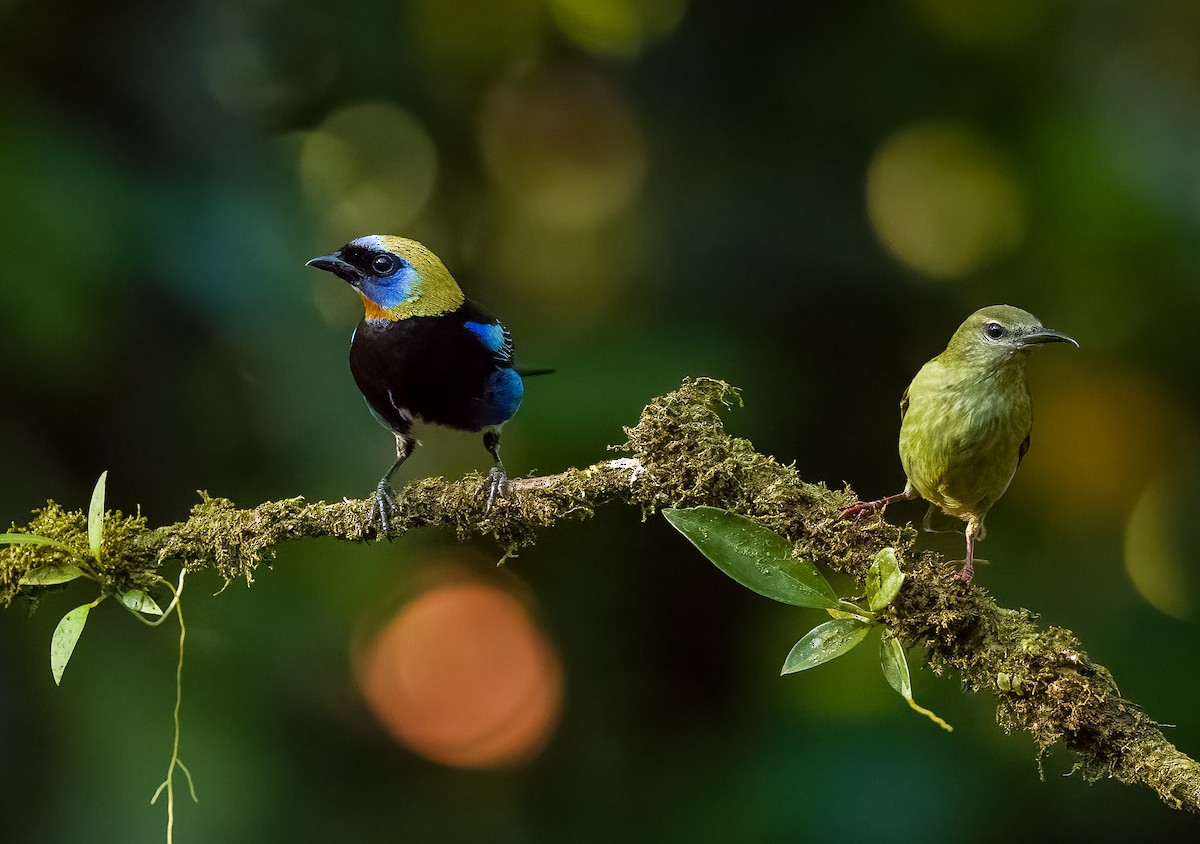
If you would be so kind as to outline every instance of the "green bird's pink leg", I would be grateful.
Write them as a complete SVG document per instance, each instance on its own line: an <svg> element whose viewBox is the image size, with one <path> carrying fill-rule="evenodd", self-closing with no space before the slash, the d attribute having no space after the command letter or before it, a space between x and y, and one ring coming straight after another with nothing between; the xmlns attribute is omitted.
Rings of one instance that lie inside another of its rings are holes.
<svg viewBox="0 0 1200 844"><path fill-rule="evenodd" d="M961 580L968 584L972 584L973 574L974 553L976 537L981 527L981 522L973 517L968 520L965 532L966 540L966 557L963 563L963 567L957 576Z"/></svg>

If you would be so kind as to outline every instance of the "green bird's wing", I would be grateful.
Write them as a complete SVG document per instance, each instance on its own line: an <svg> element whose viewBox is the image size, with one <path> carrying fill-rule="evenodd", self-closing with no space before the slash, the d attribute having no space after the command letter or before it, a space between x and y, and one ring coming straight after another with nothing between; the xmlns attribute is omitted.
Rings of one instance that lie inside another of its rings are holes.
<svg viewBox="0 0 1200 844"><path fill-rule="evenodd" d="M1027 433L1019 448L1018 463L1018 467L1029 449L1031 434Z"/></svg>
<svg viewBox="0 0 1200 844"><path fill-rule="evenodd" d="M909 388L906 388L902 396L900 403L900 420L902 424L909 407ZM1027 439L1025 448L1027 448Z"/></svg>

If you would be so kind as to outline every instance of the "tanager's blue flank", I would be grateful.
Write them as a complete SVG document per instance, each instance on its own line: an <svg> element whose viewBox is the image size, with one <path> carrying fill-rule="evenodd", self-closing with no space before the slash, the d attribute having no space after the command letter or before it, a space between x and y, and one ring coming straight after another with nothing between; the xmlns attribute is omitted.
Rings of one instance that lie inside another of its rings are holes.
<svg viewBox="0 0 1200 844"><path fill-rule="evenodd" d="M841 512L845 518L880 512L892 501L922 497L947 514L966 521L966 557L959 577L968 582L972 580L975 542L984 538L984 519L989 509L1005 492L1030 444L1031 402L1025 378L1025 366L1031 350L1055 341L1080 345L1067 335L1044 327L1031 313L1008 305L996 305L977 310L957 329L945 350L922 367L902 396L899 452L908 483L902 493L873 501L860 502Z"/></svg>
<svg viewBox="0 0 1200 844"><path fill-rule="evenodd" d="M507 483L499 452L500 428L520 407L524 387L521 374L513 366L513 345L508 331L499 321L468 300L439 258L419 242L395 236L371 235L355 239L331 255L311 259L306 265L333 273L354 288L364 302L365 314L351 338L350 370L374 417L395 434L397 458L375 488L375 511L385 533L396 501L389 480L419 443L411 431L415 420L473 432L483 431L483 444L493 458L488 507Z"/></svg>

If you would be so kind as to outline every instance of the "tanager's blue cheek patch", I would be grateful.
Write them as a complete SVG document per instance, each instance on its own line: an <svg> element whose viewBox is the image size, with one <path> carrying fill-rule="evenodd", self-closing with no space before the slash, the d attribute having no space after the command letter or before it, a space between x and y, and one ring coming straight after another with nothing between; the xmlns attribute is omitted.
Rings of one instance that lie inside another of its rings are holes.
<svg viewBox="0 0 1200 844"><path fill-rule="evenodd" d="M413 297L420 290L419 276L411 265L406 262L391 276L381 279L377 279L369 276L362 281L360 289L369 299L382 308L387 309L399 307Z"/></svg>

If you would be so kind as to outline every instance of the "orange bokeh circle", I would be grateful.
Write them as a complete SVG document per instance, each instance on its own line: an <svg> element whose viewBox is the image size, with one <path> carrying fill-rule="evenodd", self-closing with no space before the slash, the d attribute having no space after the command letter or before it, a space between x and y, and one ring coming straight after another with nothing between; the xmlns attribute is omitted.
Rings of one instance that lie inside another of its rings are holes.
<svg viewBox="0 0 1200 844"><path fill-rule="evenodd" d="M465 767L493 767L517 763L537 754L552 733L562 703L562 671L555 651L530 617L525 605L508 591L471 578L438 584L411 600L384 625L368 645L360 665L359 685L374 715L395 738L422 756L444 764Z"/></svg>

